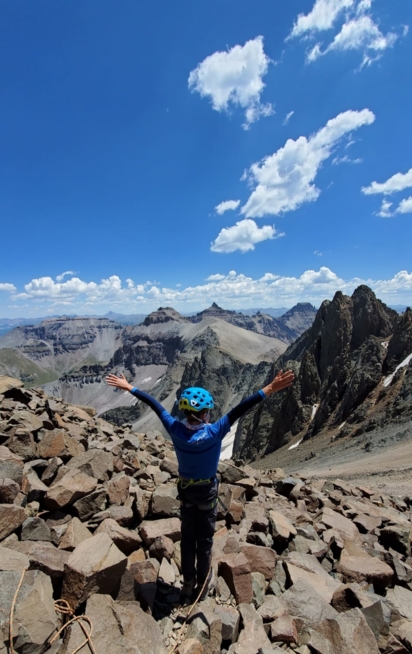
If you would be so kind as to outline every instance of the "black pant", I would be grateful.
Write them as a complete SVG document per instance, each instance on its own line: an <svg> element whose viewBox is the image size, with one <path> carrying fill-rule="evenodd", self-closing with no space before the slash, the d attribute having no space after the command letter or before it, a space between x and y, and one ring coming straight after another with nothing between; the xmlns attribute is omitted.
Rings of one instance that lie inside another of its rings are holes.
<svg viewBox="0 0 412 654"><path fill-rule="evenodd" d="M211 560L214 533L217 514L217 504L216 500L218 488L217 481L213 481L202 485L188 485L184 482L179 481L178 490L181 503L181 554L182 572L184 581L192 581L197 575L197 583L202 586L209 572ZM211 505L213 502L214 506L210 508L200 508L204 506Z"/></svg>

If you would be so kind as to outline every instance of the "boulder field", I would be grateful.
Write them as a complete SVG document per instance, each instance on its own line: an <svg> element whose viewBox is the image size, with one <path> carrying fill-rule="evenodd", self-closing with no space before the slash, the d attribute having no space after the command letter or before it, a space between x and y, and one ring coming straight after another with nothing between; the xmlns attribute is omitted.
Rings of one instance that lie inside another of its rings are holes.
<svg viewBox="0 0 412 654"><path fill-rule="evenodd" d="M117 428L96 416L94 409L66 404L37 389L25 390L19 380L0 376L0 654L11 651L10 616L14 597L12 635L14 651L19 654L56 654L89 653L80 621L57 634L66 619L60 610L64 599L76 615L85 615L93 625L92 640L95 654L266 654L270 652L306 654L399 654L412 652L412 616L411 497L388 497L364 486L353 487L342 480L307 479L276 469L263 471L226 461L220 463L220 504L213 553L214 578L208 597L196 605L186 622L188 610L178 604L181 585L179 503L176 489L177 463L172 445L155 432L135 433L126 425Z"/></svg>

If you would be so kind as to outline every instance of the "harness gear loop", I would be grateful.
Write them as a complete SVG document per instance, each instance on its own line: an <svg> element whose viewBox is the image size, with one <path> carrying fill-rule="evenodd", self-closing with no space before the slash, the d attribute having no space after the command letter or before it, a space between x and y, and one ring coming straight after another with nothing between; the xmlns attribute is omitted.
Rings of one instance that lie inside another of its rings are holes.
<svg viewBox="0 0 412 654"><path fill-rule="evenodd" d="M217 487L216 497L211 503L207 504L196 504L200 510L210 510L216 507L216 505L219 503L222 507L225 513L228 509L223 502L219 496L219 488L220 482L217 476L207 479L201 479L197 480L193 479L186 479L178 476L176 483L179 488L179 483L182 490L185 490L191 486L198 485L204 485L211 482L216 481ZM191 503L184 503L178 495L180 502L181 506L189 508L195 504Z"/></svg>

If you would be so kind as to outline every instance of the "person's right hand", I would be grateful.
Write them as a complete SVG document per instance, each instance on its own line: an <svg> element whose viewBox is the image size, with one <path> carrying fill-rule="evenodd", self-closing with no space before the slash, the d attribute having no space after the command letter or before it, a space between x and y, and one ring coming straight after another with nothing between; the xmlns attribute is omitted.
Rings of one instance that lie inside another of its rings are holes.
<svg viewBox="0 0 412 654"><path fill-rule="evenodd" d="M109 374L106 378L106 383L111 386L127 391L131 391L133 387L130 383L128 383L124 375L122 373L120 377L118 377L113 374Z"/></svg>
<svg viewBox="0 0 412 654"><path fill-rule="evenodd" d="M292 386L295 376L292 370L284 372L280 370L270 384L262 389L266 396L283 389Z"/></svg>

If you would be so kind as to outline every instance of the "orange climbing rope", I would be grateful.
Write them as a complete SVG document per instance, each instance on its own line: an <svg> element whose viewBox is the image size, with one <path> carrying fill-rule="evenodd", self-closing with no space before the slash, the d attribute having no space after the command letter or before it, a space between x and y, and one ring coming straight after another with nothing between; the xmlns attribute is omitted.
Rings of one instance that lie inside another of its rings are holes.
<svg viewBox="0 0 412 654"><path fill-rule="evenodd" d="M212 568L212 563L211 563L208 574L195 602L191 605L182 625L177 635L177 640L175 644L172 648L167 654L173 654L180 645L181 643L181 637L183 633L183 630L195 607L198 603L207 584L209 580L209 576Z"/></svg>
<svg viewBox="0 0 412 654"><path fill-rule="evenodd" d="M70 620L64 624L50 640L47 644L49 648L53 643L68 626L76 622L78 622L86 638L83 643L72 652L72 654L76 654L87 644L92 654L97 654L92 642L91 637L93 630L93 625L91 619L85 615L75 616L74 611L70 606L66 600L57 600L54 604L56 611L64 616L71 616ZM13 633L14 611L19 591L23 582L26 570L23 570L13 598L10 612L9 625L10 654L15 654L13 642ZM86 629L85 622L89 626L90 630Z"/></svg>
<svg viewBox="0 0 412 654"><path fill-rule="evenodd" d="M13 628L14 610L17 599L18 594L24 579L25 569L21 572L21 576L14 595L10 611L9 628L10 653L11 654L15 654L13 643Z"/></svg>
<svg viewBox="0 0 412 654"><path fill-rule="evenodd" d="M92 654L97 654L92 642L91 637L93 630L93 625L91 619L85 615L77 616L74 615L74 611L70 606L66 600L57 600L55 603L55 610L63 615L72 616L70 620L63 625L49 641L49 645L50 647L53 643L68 626L76 622L78 622L86 638L84 642L73 651L72 654L76 654L87 644ZM88 624L90 628L89 632L84 623Z"/></svg>

